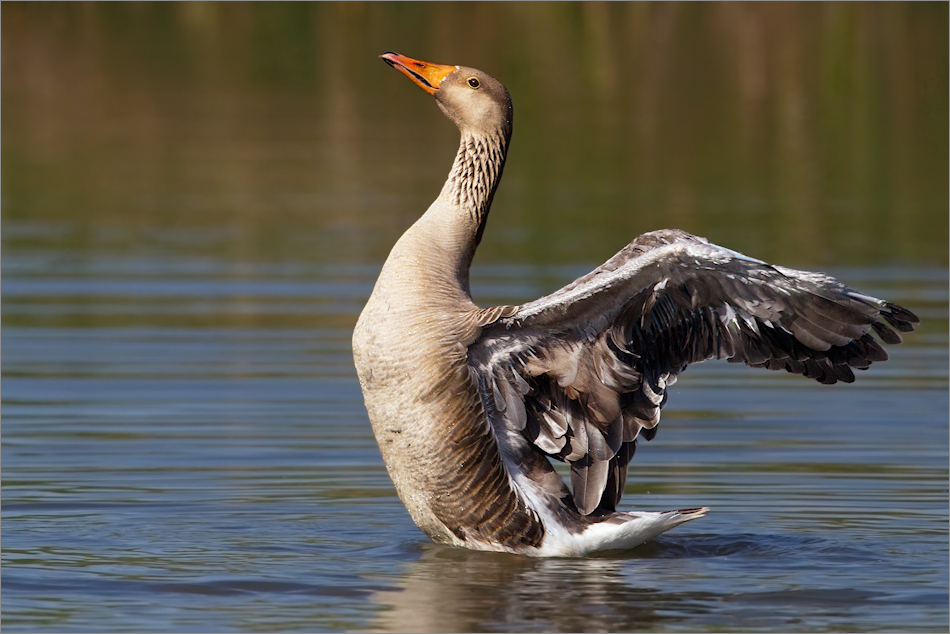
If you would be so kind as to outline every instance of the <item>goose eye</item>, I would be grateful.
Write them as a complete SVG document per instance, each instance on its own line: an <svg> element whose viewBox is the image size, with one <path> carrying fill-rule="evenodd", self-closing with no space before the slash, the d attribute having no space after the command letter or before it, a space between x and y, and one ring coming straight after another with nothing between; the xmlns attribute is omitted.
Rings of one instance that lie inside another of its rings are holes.
<svg viewBox="0 0 950 634"><path fill-rule="evenodd" d="M467 81L468 85L475 89L479 88L480 84L479 80L475 77L470 77Z"/></svg>

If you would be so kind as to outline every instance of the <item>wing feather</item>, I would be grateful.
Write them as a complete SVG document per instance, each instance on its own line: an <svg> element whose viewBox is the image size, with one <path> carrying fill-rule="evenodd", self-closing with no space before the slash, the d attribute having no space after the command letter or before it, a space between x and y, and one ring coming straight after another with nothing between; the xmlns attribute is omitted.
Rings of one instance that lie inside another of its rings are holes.
<svg viewBox="0 0 950 634"><path fill-rule="evenodd" d="M714 358L803 375L823 383L854 382L854 369L867 369L873 362L887 360L887 353L871 335L872 331L886 344L901 343L899 332L911 331L919 319L902 307L856 292L825 275L772 266L680 231L657 231L640 236L602 266L551 295L521 306L486 310L480 335L469 348L469 367L491 380L483 382L495 407L493 428L516 431L540 453L570 463L573 502L582 514L613 511L622 494L628 464L639 438L653 439L669 387L688 364Z"/></svg>

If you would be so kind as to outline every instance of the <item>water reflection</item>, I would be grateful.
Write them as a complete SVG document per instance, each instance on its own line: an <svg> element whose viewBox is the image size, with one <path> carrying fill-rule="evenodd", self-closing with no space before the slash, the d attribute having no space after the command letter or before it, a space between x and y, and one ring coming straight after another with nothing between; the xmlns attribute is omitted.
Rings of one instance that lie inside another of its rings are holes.
<svg viewBox="0 0 950 634"><path fill-rule="evenodd" d="M19 630L521 630L947 630L947 3L255 3L2 3L2 27L3 626ZM624 502L652 510L709 504L714 510L699 524L623 556L548 562L439 548L416 529L392 489L366 418L348 347L352 327L392 243L436 196L451 162L458 135L425 95L408 87L375 57L384 49L478 66L504 80L516 99L517 123L512 153L472 278L479 303L519 303L539 296L590 270L642 231L675 225L772 262L826 270L859 289L907 305L924 320L887 363L832 391L804 380L725 365L690 368L672 392L660 438L638 452Z"/></svg>
<svg viewBox="0 0 950 634"><path fill-rule="evenodd" d="M528 627L533 631L635 631L655 628L668 618L661 615L662 608L658 590L648 587L632 588L624 574L625 566L622 561L610 559L546 560L469 552L437 546L426 546L420 558L411 564L396 590L375 593L373 600L385 607L373 629L395 632L441 632L520 631ZM666 603L679 602L678 609L689 609L674 597L665 597Z"/></svg>
<svg viewBox="0 0 950 634"><path fill-rule="evenodd" d="M375 57L385 49L479 66L503 79L515 97L515 142L481 257L483 261L602 261L637 233L666 226L680 227L764 259L792 265L900 261L947 263L947 6L941 3L693 4L664 3L443 5L320 3L309 5L39 5L12 3L3 7L3 182L5 218L73 220L79 224L64 244L81 245L90 222L124 231L225 227L230 239L214 248L224 256L380 262L398 235L433 200L450 165L457 133L425 96L410 90ZM445 34L448 24L470 25L461 33Z"/></svg>
<svg viewBox="0 0 950 634"><path fill-rule="evenodd" d="M4 626L19 629L206 629L494 631L680 629L866 629L907 623L908 615L928 629L946 620L946 272L938 270L850 270L846 275L859 285L912 306L929 323L905 345L894 347L893 359L839 390L728 364L703 364L687 370L671 395L661 436L637 453L624 503L651 510L709 504L714 510L696 526L679 527L670 537L623 555L546 561L437 547L414 526L393 491L369 428L349 356L350 325L370 289L377 268L224 262L138 255L120 258L97 254L57 269L55 249L4 253L3 532ZM475 269L476 292L487 301L512 301L573 276L572 267L498 266Z"/></svg>
<svg viewBox="0 0 950 634"><path fill-rule="evenodd" d="M875 556L871 549L820 538L757 534L709 535L697 533L684 537L667 536L627 554L611 553L592 558L545 560L472 552L426 544L420 557L406 566L394 589L375 592L370 599L382 608L368 630L390 632L616 631L645 631L694 629L698 619L708 628L719 624L730 628L785 629L801 624L803 611L810 615L810 623L849 623L852 628L876 624L860 607L867 601L903 604L907 610L936 610L946 596L938 592L899 598L889 594L889 588L854 587L846 578L833 579L833 570ZM830 576L820 590L813 587L788 588L787 577L803 566L815 571L827 568ZM743 581L716 575L745 575Z"/></svg>

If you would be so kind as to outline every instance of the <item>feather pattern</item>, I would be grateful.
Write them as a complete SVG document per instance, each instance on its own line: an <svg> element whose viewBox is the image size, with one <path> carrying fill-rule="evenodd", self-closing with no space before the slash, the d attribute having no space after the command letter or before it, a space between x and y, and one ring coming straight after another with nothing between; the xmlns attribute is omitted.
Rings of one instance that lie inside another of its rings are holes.
<svg viewBox="0 0 950 634"><path fill-rule="evenodd" d="M435 541L478 549L541 555L579 555L598 550L633 547L679 524L703 516L705 508L658 512L615 512L639 439L653 440L670 385L689 364L712 358L801 374L825 383L854 380L854 373L888 357L876 339L894 345L918 320L899 306L858 293L824 275L774 267L677 230L657 231L640 236L600 267L547 297L519 306L477 307L470 296L469 272L504 166L514 116L509 94L500 82L476 69L426 63L390 52L383 59L433 96L446 115L458 125L462 136L454 164L439 197L394 245L353 333L353 354L367 410L384 461L398 493L416 524ZM570 489L549 461L562 460L570 465Z"/></svg>
<svg viewBox="0 0 950 634"><path fill-rule="evenodd" d="M583 515L611 513L621 498L626 469L639 437L653 438L669 386L690 363L716 358L774 370L787 370L827 384L854 381L853 369L863 370L888 356L870 332L886 343L900 343L899 332L910 330L918 319L904 308L858 293L825 275L771 266L676 229L643 234L597 270L548 296L516 308L484 327L467 352L473 371L493 376L496 389L507 396L506 407L496 408L496 415L546 455L570 463L573 501ZM518 387L506 388L497 384L506 377ZM524 406L516 408L509 398L516 393ZM503 375L496 372L500 364L509 369Z"/></svg>

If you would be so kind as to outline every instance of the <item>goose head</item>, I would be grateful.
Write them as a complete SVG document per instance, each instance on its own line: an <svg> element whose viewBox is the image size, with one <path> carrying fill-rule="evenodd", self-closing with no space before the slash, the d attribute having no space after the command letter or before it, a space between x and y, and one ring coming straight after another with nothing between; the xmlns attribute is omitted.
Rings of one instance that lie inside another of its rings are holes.
<svg viewBox="0 0 950 634"><path fill-rule="evenodd" d="M379 57L404 74L424 90L434 96L443 113L456 124L462 133L472 133L481 136L493 136L501 132L507 141L511 135L513 119L513 109L510 96L503 84L484 72L473 68L454 65L444 65L421 61L393 52L386 52Z"/></svg>

